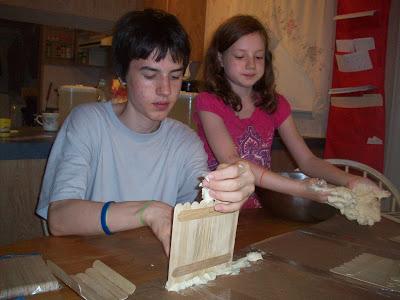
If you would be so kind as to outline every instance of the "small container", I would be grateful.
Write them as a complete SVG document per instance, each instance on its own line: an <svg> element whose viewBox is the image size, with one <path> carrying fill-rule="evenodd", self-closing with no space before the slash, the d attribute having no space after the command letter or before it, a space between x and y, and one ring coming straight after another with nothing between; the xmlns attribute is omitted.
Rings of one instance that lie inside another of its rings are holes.
<svg viewBox="0 0 400 300"><path fill-rule="evenodd" d="M107 101L106 84L106 80L104 79L100 79L98 83L97 90L98 88L98 102L105 102Z"/></svg>
<svg viewBox="0 0 400 300"><path fill-rule="evenodd" d="M74 107L80 104L91 102L96 102L98 99L98 89L93 87L86 86L80 85L63 85L58 89L59 95L59 111L60 115L59 117L60 125L64 121L67 116Z"/></svg>
<svg viewBox="0 0 400 300"><path fill-rule="evenodd" d="M0 118L0 138L8 137L10 135L11 123L11 119L9 118Z"/></svg>

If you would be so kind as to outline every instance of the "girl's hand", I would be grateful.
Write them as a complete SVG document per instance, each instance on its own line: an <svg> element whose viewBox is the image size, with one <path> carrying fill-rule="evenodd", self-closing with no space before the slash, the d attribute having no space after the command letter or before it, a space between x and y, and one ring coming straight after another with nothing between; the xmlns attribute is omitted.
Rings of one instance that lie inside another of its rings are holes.
<svg viewBox="0 0 400 300"><path fill-rule="evenodd" d="M239 161L233 164L220 164L218 169L208 174L207 177L210 181L204 180L203 183L204 186L210 189L210 196L219 201L215 206L215 210L222 212L231 212L239 210L244 203L255 190L255 178L248 163L244 161Z"/></svg>
<svg viewBox="0 0 400 300"><path fill-rule="evenodd" d="M304 198L312 200L317 202L324 203L328 201L328 196L330 195L331 191L331 190L327 185L326 181L322 179L314 178L307 178L302 181L304 193Z"/></svg>
<svg viewBox="0 0 400 300"><path fill-rule="evenodd" d="M364 184L373 187L373 190L378 194L381 192L383 192L383 190L379 188L377 184L368 178L363 177L354 175L348 182L347 187L352 190L357 186L361 184Z"/></svg>

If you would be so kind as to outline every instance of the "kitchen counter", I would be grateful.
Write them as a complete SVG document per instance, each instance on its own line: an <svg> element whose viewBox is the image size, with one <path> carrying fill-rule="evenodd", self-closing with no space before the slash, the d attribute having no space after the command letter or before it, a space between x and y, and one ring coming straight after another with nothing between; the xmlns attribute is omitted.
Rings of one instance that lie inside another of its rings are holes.
<svg viewBox="0 0 400 300"><path fill-rule="evenodd" d="M0 160L8 160L31 159L47 159L49 154L57 132L48 132L44 131L41 127L33 127L31 128L27 127L17 130L19 132L11 133L10 137L4 138L0 138Z"/></svg>
<svg viewBox="0 0 400 300"><path fill-rule="evenodd" d="M9 138L0 138L0 160L36 159L47 159L56 136L56 132L46 132L40 127L34 127L30 128L22 128L18 130L18 133L13 133ZM323 149L325 144L325 138L317 138L305 137L306 144L312 149ZM278 135L274 140L272 147L272 150L284 150L286 148Z"/></svg>
<svg viewBox="0 0 400 300"><path fill-rule="evenodd" d="M400 244L388 239L400 233L400 224L384 219L373 226L361 226L338 215L324 222L313 224L287 221L268 215L263 209L253 209L240 212L234 255L236 259L244 256L248 251L256 249L264 252L263 261L259 261L244 269L237 276L221 276L208 284L187 289L180 294L166 291L164 285L167 279L168 261L159 242L147 227L106 236L70 237L44 237L0 247L0 254L40 252L45 259L51 259L69 274L81 273L92 264L94 260L99 259L137 285L137 289L134 295L135 299L310 299L398 299L399 293L331 273L329 269L350 260L361 253L367 252L394 259L400 259ZM65 287L58 291L38 295L32 298L45 299L79 299L70 289Z"/></svg>

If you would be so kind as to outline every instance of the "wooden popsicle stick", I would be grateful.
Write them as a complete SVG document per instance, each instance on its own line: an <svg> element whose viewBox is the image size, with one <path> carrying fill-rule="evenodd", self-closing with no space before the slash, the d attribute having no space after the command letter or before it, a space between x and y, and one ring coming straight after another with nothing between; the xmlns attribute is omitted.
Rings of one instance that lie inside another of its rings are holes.
<svg viewBox="0 0 400 300"><path fill-rule="evenodd" d="M87 275L95 280L111 293L113 295L117 298L121 300L127 299L129 295L116 285L114 284L105 277L97 270L94 268L88 268L85 272Z"/></svg>
<svg viewBox="0 0 400 300"><path fill-rule="evenodd" d="M78 283L70 276L63 270L60 267L50 260L47 260L47 265L53 274L69 287L80 296L81 296L81 289Z"/></svg>
<svg viewBox="0 0 400 300"><path fill-rule="evenodd" d="M90 287L79 277L75 275L71 275L72 278L79 284L81 292L80 296L85 299L88 300L106 300L106 299L102 297L95 291Z"/></svg>
<svg viewBox="0 0 400 300"><path fill-rule="evenodd" d="M232 260L238 217L239 212L229 213L222 213L214 211L214 203L209 203L202 200L200 203L194 202L193 203L177 204L174 209L174 214L171 241L171 245L167 285L167 289L174 287L177 283L190 280L203 272L208 272L210 268L228 263Z"/></svg>
<svg viewBox="0 0 400 300"><path fill-rule="evenodd" d="M102 262L98 260L95 260L92 267L99 271L102 275L108 279L114 284L121 288L124 291L129 294L133 294L136 288L136 286L131 282L121 275L106 265Z"/></svg>
<svg viewBox="0 0 400 300"><path fill-rule="evenodd" d="M74 275L83 281L83 282L93 290L101 297L104 299L116 300L118 298L113 295L107 290L98 282L87 275L88 274L82 273L77 273L79 274Z"/></svg>
<svg viewBox="0 0 400 300"><path fill-rule="evenodd" d="M199 270L207 269L211 267L219 265L223 263L229 262L231 259L231 254L230 253L223 255L214 257L201 261L178 267L172 272L172 276L177 277L192 273Z"/></svg>
<svg viewBox="0 0 400 300"><path fill-rule="evenodd" d="M59 288L59 283L46 264L41 255L37 254L17 254L15 255L0 255L0 299L9 299L20 296L30 295L35 293L39 290L43 292L54 290Z"/></svg>
<svg viewBox="0 0 400 300"><path fill-rule="evenodd" d="M209 207L205 207L196 209L184 210L178 214L178 220L182 222L210 217L224 215L224 213L216 211L215 211L213 206Z"/></svg>

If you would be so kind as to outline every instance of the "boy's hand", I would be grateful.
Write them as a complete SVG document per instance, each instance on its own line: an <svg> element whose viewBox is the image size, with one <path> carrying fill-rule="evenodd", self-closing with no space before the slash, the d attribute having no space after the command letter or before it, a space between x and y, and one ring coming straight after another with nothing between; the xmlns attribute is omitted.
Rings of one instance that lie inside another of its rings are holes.
<svg viewBox="0 0 400 300"><path fill-rule="evenodd" d="M210 196L219 201L215 206L215 210L222 212L232 212L240 209L243 204L254 191L255 189L255 178L247 162L243 161L239 161L233 164L220 164L217 170L212 172L207 175L208 180L203 180L203 185L210 189Z"/></svg>
<svg viewBox="0 0 400 300"><path fill-rule="evenodd" d="M169 205L159 201L151 201L151 203L143 212L143 219L146 224L151 228L153 232L156 236L161 242L163 246L165 252L167 256L169 256L172 225L173 211L173 207L169 206Z"/></svg>

